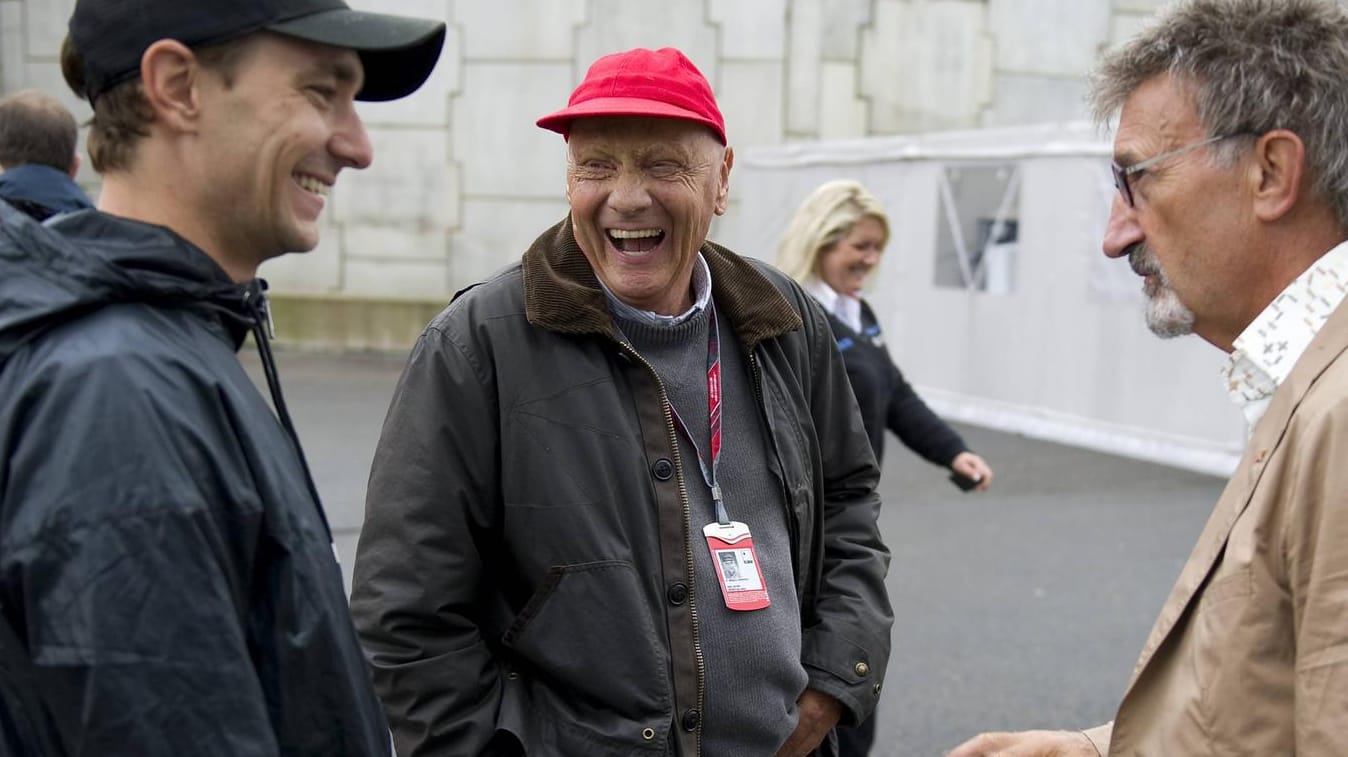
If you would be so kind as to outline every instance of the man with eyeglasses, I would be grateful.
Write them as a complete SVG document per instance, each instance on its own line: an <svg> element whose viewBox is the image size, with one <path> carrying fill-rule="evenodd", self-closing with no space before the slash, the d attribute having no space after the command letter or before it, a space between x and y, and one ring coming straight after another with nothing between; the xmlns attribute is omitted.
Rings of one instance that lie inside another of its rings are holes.
<svg viewBox="0 0 1348 757"><path fill-rule="evenodd" d="M1084 732L1044 731L981 734L955 749L949 757L1004 757L1128 755L1348 755L1348 465L1348 305L1348 141L1342 137L1348 114L1348 11L1334 0L1189 0L1174 8L1141 36L1105 58L1094 80L1093 102L1102 121L1118 113L1114 173L1118 191L1104 239L1106 256L1125 259L1144 280L1147 325L1161 337L1196 334L1229 354L1225 384L1252 427L1247 449L1155 623L1113 722Z"/></svg>

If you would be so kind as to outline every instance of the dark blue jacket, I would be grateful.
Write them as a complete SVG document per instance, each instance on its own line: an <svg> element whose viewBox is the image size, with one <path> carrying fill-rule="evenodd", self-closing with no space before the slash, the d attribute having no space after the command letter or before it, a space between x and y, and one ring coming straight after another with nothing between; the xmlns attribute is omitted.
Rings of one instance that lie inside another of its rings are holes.
<svg viewBox="0 0 1348 757"><path fill-rule="evenodd" d="M248 330L261 337L258 285L237 285L204 253L169 230L86 210L41 225L0 202L0 558L0 618L19 647L0 650L11 668L27 659L37 689L38 715L14 704L23 695L0 679L0 754L32 754L18 728L46 722L61 743L60 752L84 755L389 755L388 731L349 617L344 589L327 527L294 437L255 388L235 354Z"/></svg>
<svg viewBox="0 0 1348 757"><path fill-rule="evenodd" d="M9 202L38 220L43 220L53 215L87 209L94 207L89 198L67 173L46 165L27 164L11 167L0 174L0 199Z"/></svg>
<svg viewBox="0 0 1348 757"><path fill-rule="evenodd" d="M877 459L883 459L886 428L895 433L906 446L930 462L948 468L954 458L968 449L963 439L921 400L890 357L873 310L862 301L862 332L856 332L833 314L828 313L829 322L839 346L870 442Z"/></svg>

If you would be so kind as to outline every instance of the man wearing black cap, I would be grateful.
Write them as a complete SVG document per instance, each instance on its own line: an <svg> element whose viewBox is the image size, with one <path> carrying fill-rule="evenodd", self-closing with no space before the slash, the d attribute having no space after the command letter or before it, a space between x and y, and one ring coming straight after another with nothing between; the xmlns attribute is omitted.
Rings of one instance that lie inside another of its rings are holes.
<svg viewBox="0 0 1348 757"><path fill-rule="evenodd" d="M429 75L444 41L443 23L351 11L341 0L78 0L61 57L66 79L94 107L88 150L104 180L99 209L73 213L43 226L0 206L0 625L0 753L29 755L388 755L388 734L349 616L328 526L279 391L268 343L265 285L254 277L261 261L318 244L318 219L340 170L368 166L372 150L353 101L393 99L414 91ZM234 353L250 330L262 354L276 414L249 381Z"/></svg>
<svg viewBox="0 0 1348 757"><path fill-rule="evenodd" d="M401 755L808 755L818 749L835 723L862 721L874 707L887 661L892 617L883 583L888 557L876 527L878 470L826 318L814 300L785 275L706 241L711 219L725 210L733 157L710 85L686 57L670 48L628 51L598 59L565 108L538 123L567 137L567 218L542 234L516 265L456 298L425 330L399 385L374 459L351 604Z"/></svg>

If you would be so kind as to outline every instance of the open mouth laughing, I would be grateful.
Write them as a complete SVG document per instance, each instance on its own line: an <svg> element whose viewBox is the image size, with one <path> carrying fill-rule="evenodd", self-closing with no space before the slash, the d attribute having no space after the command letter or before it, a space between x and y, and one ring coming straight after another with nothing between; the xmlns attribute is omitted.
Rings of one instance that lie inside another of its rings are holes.
<svg viewBox="0 0 1348 757"><path fill-rule="evenodd" d="M630 255L643 255L658 247L665 237L665 232L659 229L633 229L635 230L610 228L605 231L610 243L615 249Z"/></svg>

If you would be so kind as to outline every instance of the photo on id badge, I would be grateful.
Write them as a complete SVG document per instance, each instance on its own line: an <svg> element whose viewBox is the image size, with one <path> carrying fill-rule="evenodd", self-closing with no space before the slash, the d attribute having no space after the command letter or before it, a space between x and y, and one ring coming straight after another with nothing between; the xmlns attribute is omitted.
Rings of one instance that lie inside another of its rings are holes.
<svg viewBox="0 0 1348 757"><path fill-rule="evenodd" d="M755 568L752 552L748 549L721 549L716 552L725 586L730 591L758 591L762 589L758 572Z"/></svg>

